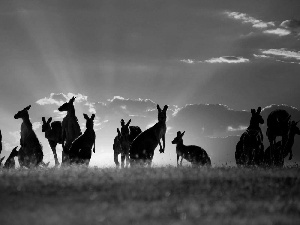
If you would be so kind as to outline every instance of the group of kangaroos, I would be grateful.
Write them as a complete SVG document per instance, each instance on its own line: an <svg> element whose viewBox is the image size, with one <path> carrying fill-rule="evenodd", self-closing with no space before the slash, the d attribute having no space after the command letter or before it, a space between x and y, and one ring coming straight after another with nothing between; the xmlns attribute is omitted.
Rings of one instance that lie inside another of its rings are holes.
<svg viewBox="0 0 300 225"><path fill-rule="evenodd" d="M291 120L291 115L284 110L280 109L272 111L267 118L267 130L266 134L271 145L265 151L263 143L263 134L259 125L265 123L261 115L261 106L256 110L251 108L251 115L250 124L246 130L241 136L236 146L235 157L237 166L270 166L283 167L284 163L284 158L289 155L289 160L293 158L292 149L295 135L300 134L300 130L297 126L297 122ZM92 150L95 154L95 143L96 137L94 129L94 123L95 113L90 116L83 114L86 121L86 129L82 135L76 115L74 105L75 97L72 98L59 107L58 110L68 112L62 121L52 121L51 117L47 119L42 116L42 131L48 141L53 153L56 167L60 165L56 151L57 144L62 144L62 166L74 165L89 165L92 154ZM164 153L165 149L165 137L167 128L166 123L168 106L166 104L162 110L157 104L158 116L158 121L155 125L142 132L139 126L130 126L131 120L126 123L122 118L121 123L121 129L117 128L117 135L114 139L113 147L114 153L114 161L117 167L119 167L118 155L121 154L121 167L151 165L155 150L158 145L160 153ZM5 162L3 167L8 169L15 168L15 163L14 158L17 157L20 167L30 168L49 165L43 162L43 152L42 147L33 129L28 112L31 107L30 105L13 115L15 119L22 119L21 130L20 146L19 150L15 147ZM187 160L193 167L206 166L211 166L211 159L204 149L195 145L183 145L183 138L185 132L178 131L172 143L176 145L177 165L182 166L183 159ZM2 149L2 136L0 130L0 154ZM282 136L281 141L276 142L277 136ZM2 166L3 157L0 162Z"/></svg>

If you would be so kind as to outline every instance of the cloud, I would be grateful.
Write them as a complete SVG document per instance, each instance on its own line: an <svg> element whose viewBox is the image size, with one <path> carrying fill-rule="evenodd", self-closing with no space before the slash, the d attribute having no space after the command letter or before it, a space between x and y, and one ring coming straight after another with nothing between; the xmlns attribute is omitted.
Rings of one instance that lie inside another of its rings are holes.
<svg viewBox="0 0 300 225"><path fill-rule="evenodd" d="M222 57L216 58L212 58L208 60L205 60L205 62L212 63L242 63L249 62L249 59L244 58L242 57L228 56L224 56Z"/></svg>
<svg viewBox="0 0 300 225"><path fill-rule="evenodd" d="M300 60L300 51L296 52L298 51L293 51L285 49L286 48L282 48L280 49L275 49L261 50L262 53L266 55L276 56L277 57L281 57L285 59L293 59Z"/></svg>
<svg viewBox="0 0 300 225"><path fill-rule="evenodd" d="M262 31L264 32L262 33L271 34L272 34L280 36L286 36L291 34L291 31L285 29L279 28L275 29Z"/></svg>
<svg viewBox="0 0 300 225"><path fill-rule="evenodd" d="M254 54L252 55L256 58L270 58L270 56L264 55L260 55Z"/></svg>
<svg viewBox="0 0 300 225"><path fill-rule="evenodd" d="M61 93L59 94L52 93L51 92L50 97L46 97L38 100L38 101L35 102L40 105L45 105L54 104L59 106L63 104L66 100L66 96L65 95Z"/></svg>
<svg viewBox="0 0 300 225"><path fill-rule="evenodd" d="M184 60L179 60L184 63L193 64L197 62L197 61L190 59L182 59Z"/></svg>
<svg viewBox="0 0 300 225"><path fill-rule="evenodd" d="M259 20L253 17L246 15L248 14L237 12L225 12L225 13L228 17L233 19L242 21L242 23L248 23L252 24L253 27L258 28L266 28L275 26L274 22L265 22L261 20Z"/></svg>
<svg viewBox="0 0 300 225"><path fill-rule="evenodd" d="M187 105L179 109L174 113L169 125L175 129L182 130L188 130L197 136L224 137L235 134L229 131L237 130L238 128L248 126L250 118L250 112L242 111L236 111L232 109L225 105L217 104L190 104L192 105ZM232 128L232 130L228 130L228 126Z"/></svg>
<svg viewBox="0 0 300 225"><path fill-rule="evenodd" d="M87 101L87 96L83 95L79 93L78 94L70 93L65 94L63 93L51 93L49 97L46 97L38 100L38 101L35 102L40 105L49 105L54 104L59 106L61 105L70 99L74 96L76 97L75 102L79 102L78 103L82 102Z"/></svg>
<svg viewBox="0 0 300 225"><path fill-rule="evenodd" d="M32 129L35 130L39 129L42 125L41 122L34 122L32 125Z"/></svg>
<svg viewBox="0 0 300 225"><path fill-rule="evenodd" d="M293 19L291 20L286 20L281 23L280 26L285 28L286 29L290 30L291 32L296 34L299 35L300 35L300 20Z"/></svg>

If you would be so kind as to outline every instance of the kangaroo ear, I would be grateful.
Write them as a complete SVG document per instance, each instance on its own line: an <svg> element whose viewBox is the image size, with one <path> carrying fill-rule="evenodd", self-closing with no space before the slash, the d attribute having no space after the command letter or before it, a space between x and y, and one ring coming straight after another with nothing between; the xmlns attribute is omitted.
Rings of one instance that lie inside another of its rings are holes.
<svg viewBox="0 0 300 225"><path fill-rule="evenodd" d="M130 122L131 124L131 119L127 122L126 126L129 126Z"/></svg>
<svg viewBox="0 0 300 225"><path fill-rule="evenodd" d="M88 115L84 113L83 114L84 117L87 121L89 119Z"/></svg>
<svg viewBox="0 0 300 225"><path fill-rule="evenodd" d="M117 128L117 132L120 137L121 135L119 128Z"/></svg>
<svg viewBox="0 0 300 225"><path fill-rule="evenodd" d="M95 114L92 114L91 119L94 120L95 116Z"/></svg>
<svg viewBox="0 0 300 225"><path fill-rule="evenodd" d="M157 109L160 111L162 111L159 105L157 103Z"/></svg>
<svg viewBox="0 0 300 225"><path fill-rule="evenodd" d="M46 123L45 118L46 117L42 117L42 122L45 123Z"/></svg>
<svg viewBox="0 0 300 225"><path fill-rule="evenodd" d="M52 117L50 117L47 122L48 123L50 123L52 121Z"/></svg>
<svg viewBox="0 0 300 225"><path fill-rule="evenodd" d="M185 130L181 135L182 138L185 133Z"/></svg>
<svg viewBox="0 0 300 225"><path fill-rule="evenodd" d="M259 115L261 112L261 107L258 107L257 112Z"/></svg>
<svg viewBox="0 0 300 225"><path fill-rule="evenodd" d="M254 114L256 112L255 109L251 109L251 113Z"/></svg>
<svg viewBox="0 0 300 225"><path fill-rule="evenodd" d="M31 108L31 105L28 106L23 109L28 110Z"/></svg>
<svg viewBox="0 0 300 225"><path fill-rule="evenodd" d="M75 101L76 97L74 95L69 101L69 103L73 103Z"/></svg>
<svg viewBox="0 0 300 225"><path fill-rule="evenodd" d="M165 112L168 108L168 106L166 104L163 109Z"/></svg>

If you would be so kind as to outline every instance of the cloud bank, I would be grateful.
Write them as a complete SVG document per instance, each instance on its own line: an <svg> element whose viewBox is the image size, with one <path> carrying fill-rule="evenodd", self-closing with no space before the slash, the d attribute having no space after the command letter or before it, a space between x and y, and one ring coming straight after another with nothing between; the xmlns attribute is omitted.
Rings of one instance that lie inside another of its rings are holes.
<svg viewBox="0 0 300 225"><path fill-rule="evenodd" d="M225 12L225 13L228 17L233 19L242 21L242 23L244 23L253 24L251 25L255 28L266 28L275 26L275 23L273 22L265 22L263 21L250 16L244 13L236 12Z"/></svg>

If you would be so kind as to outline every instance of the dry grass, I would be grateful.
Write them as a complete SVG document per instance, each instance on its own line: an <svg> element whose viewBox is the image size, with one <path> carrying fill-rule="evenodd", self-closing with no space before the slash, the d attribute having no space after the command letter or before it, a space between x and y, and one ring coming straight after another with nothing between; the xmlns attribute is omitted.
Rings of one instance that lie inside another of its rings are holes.
<svg viewBox="0 0 300 225"><path fill-rule="evenodd" d="M242 169L225 167L195 169L189 168L161 167L157 168L116 169L112 168L80 168L25 170L0 171L0 224L73 224L174 224L300 224L300 171L298 167L279 169Z"/></svg>

